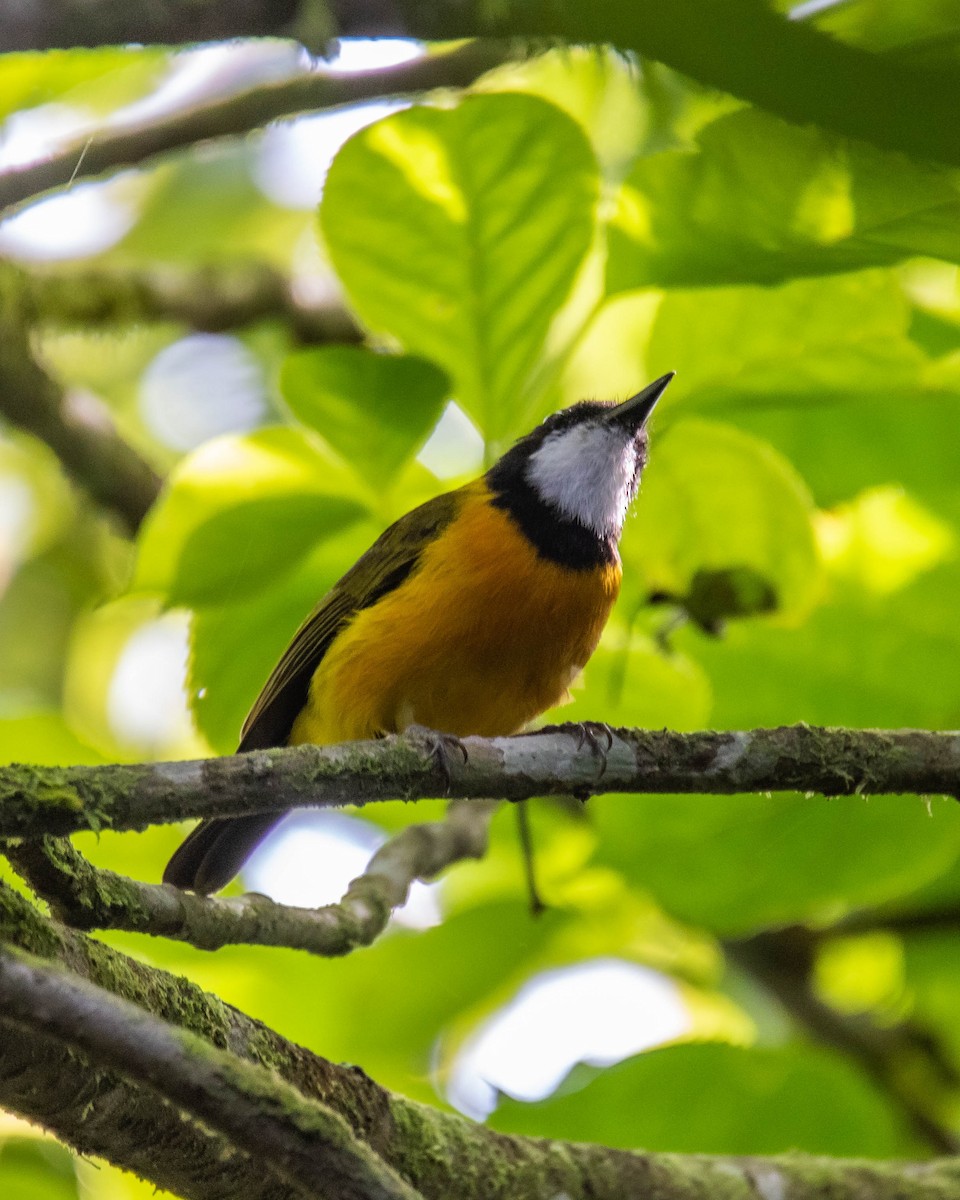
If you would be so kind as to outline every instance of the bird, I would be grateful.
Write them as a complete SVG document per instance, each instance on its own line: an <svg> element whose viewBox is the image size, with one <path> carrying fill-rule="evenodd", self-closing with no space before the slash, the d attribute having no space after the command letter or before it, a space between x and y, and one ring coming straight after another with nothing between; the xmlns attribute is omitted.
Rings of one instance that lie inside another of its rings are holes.
<svg viewBox="0 0 960 1200"><path fill-rule="evenodd" d="M585 400L552 414L512 446L480 478L419 505L392 524L323 597L298 630L254 703L241 732L239 752L305 743L330 744L426 727L450 738L512 735L561 701L595 649L620 590L622 571L618 543L648 459L648 418L675 373L669 371L624 402ZM205 896L223 888L239 871L256 846L286 814L272 813L202 820L174 853L164 872L164 882Z"/></svg>

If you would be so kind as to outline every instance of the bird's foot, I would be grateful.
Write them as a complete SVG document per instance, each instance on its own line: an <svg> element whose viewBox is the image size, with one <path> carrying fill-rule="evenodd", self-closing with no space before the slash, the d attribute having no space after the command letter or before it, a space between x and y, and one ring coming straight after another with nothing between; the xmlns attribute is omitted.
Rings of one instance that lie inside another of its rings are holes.
<svg viewBox="0 0 960 1200"><path fill-rule="evenodd" d="M614 735L610 726L604 722L586 721L573 723L567 727L572 736L576 738L578 751L588 744L591 752L600 762L600 777L605 773L607 765L607 756L614 743ZM605 743L602 747L601 742Z"/></svg>
<svg viewBox="0 0 960 1200"><path fill-rule="evenodd" d="M469 753L462 740L455 735L438 731L418 724L411 724L403 731L405 735L422 743L426 751L437 763L445 779L445 791L449 794L452 775L451 769L454 753L461 757L461 765L465 765L469 760Z"/></svg>

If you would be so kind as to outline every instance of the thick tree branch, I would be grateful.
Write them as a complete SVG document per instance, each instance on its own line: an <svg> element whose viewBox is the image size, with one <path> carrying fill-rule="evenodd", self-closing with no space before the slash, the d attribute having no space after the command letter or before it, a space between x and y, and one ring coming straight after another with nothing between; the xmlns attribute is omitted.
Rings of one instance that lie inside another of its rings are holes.
<svg viewBox="0 0 960 1200"><path fill-rule="evenodd" d="M954 1092L959 1081L949 1058L926 1032L905 1021L882 1027L866 1015L858 1016L844 1015L817 997L811 980L817 936L801 926L789 929L765 932L743 941L727 943L726 950L731 959L751 974L778 1000L799 1025L819 1041L855 1061L893 1103L916 1133L936 1154L960 1154L960 1138L949 1128Z"/></svg>
<svg viewBox="0 0 960 1200"><path fill-rule="evenodd" d="M454 862L482 857L486 849L488 825L497 802L454 802L445 820L410 826L385 843L374 855L363 874L352 881L340 902L313 909L284 906L256 893L222 900L192 895L170 886L143 883L94 867L64 839L47 839L8 846L6 856L60 920L76 929L120 929L183 940L199 948L213 950L229 944L258 944L300 949L326 957L340 956L372 943L386 928L392 911L406 903L413 881L431 879Z"/></svg>
<svg viewBox="0 0 960 1200"><path fill-rule="evenodd" d="M836 41L803 22L790 21L762 0L674 0L670 3L629 4L619 0L577 4L564 0L508 0L494 5L483 0L328 0L327 7L342 34L363 36L404 35L427 39L498 36L551 37L571 42L608 43L659 60L709 86L722 89L794 122L809 122L907 154L960 165L960 127L942 117L953 109L960 81L956 70L925 70ZM282 32L306 11L304 5L253 0L230 6L211 1L173 0L161 6L106 0L45 0L25 6L21 0L0 0L0 24L5 48L40 48L139 42L175 43Z"/></svg>
<svg viewBox="0 0 960 1200"><path fill-rule="evenodd" d="M721 794L791 790L835 796L892 793L960 795L960 733L832 729L803 725L739 732L612 731L606 752L584 744L581 726L571 724L509 738L466 738L467 762L459 754L442 764L430 736L407 735L321 747L306 745L189 762L59 768L12 765L0 768L0 838L33 838L101 828L132 829L194 817L232 816L255 812L281 812L292 807L327 807L442 796L458 799L482 797L515 801L546 795L685 792Z"/></svg>
<svg viewBox="0 0 960 1200"><path fill-rule="evenodd" d="M284 323L299 343L360 342L364 336L353 318L340 303L307 304L297 297L288 277L262 262L183 268L160 264L137 270L96 269L20 273L24 313L31 323L96 328L172 320L202 332L222 332L270 318Z"/></svg>
<svg viewBox="0 0 960 1200"><path fill-rule="evenodd" d="M116 513L131 532L135 531L158 494L161 480L151 466L117 433L105 410L91 412L72 402L57 383L44 371L31 352L18 273L4 270L0 275L0 417L40 438L56 453L68 474L100 504Z"/></svg>
<svg viewBox="0 0 960 1200"><path fill-rule="evenodd" d="M164 44L242 37L283 35L305 6L302 0L234 0L227 6L220 0L167 0L162 4L123 0L43 0L26 4L19 0L0 0L0 50L5 51L154 42Z"/></svg>
<svg viewBox="0 0 960 1200"><path fill-rule="evenodd" d="M247 1061L267 1065L305 1097L337 1112L372 1151L429 1200L536 1200L565 1193L572 1200L621 1200L625 1197L658 1197L664 1200L764 1200L821 1200L826 1194L841 1200L944 1200L960 1187L960 1162L910 1164L812 1159L797 1155L780 1158L721 1157L631 1153L595 1146L500 1135L455 1114L438 1112L386 1092L357 1069L335 1065L291 1043L186 981L147 967L41 917L24 899L0 884L0 938L46 961L65 964L75 973ZM27 1038L0 1037L0 1103L45 1124L67 1141L162 1182L177 1174L177 1192L191 1200L294 1200L296 1193L253 1172L229 1175L234 1158L219 1163L203 1155L194 1126L178 1131L168 1115L175 1112L167 1100L154 1099L157 1121L150 1131L142 1122L149 1090L104 1069L90 1051L64 1053L61 1042L43 1036ZM45 1086L25 1086L21 1070L28 1059L30 1082ZM238 1184L233 1192L224 1187L223 1172Z"/></svg>
<svg viewBox="0 0 960 1200"><path fill-rule="evenodd" d="M342 1117L256 1066L239 1061L187 1031L173 1027L126 1000L115 997L63 969L16 951L0 949L0 1008L4 1023L19 1025L26 1033L45 1033L122 1076L151 1088L161 1097L200 1120L307 1198L328 1197L332 1200L415 1200L418 1194L354 1135Z"/></svg>
<svg viewBox="0 0 960 1200"><path fill-rule="evenodd" d="M202 1195L203 1200L303 1200L303 1194L266 1171L258 1172L248 1157L234 1149L228 1142L142 1087L137 1087L96 1066L95 1062L40 1033L27 1037L0 1018L0 1103L5 1111L13 1112L50 1130L81 1154L104 1157L179 1196Z"/></svg>
<svg viewBox="0 0 960 1200"><path fill-rule="evenodd" d="M68 185L76 179L98 178L208 139L242 135L281 118L375 98L447 87L463 87L510 56L510 49L502 42L475 42L448 53L432 55L399 65L355 74L315 72L250 89L244 93L141 124L115 127L83 137L42 161L0 171L0 213L8 214L52 190ZM0 3L0 29L3 25L5 4ZM142 33L125 40L143 41Z"/></svg>
<svg viewBox="0 0 960 1200"><path fill-rule="evenodd" d="M621 0L598 0L586 5L563 0L512 0L494 5L480 0L379 0L375 3L329 0L343 33L364 36L401 33L427 39L484 36L558 37L570 42L604 42L660 61L709 86L724 90L796 123L814 122L825 128L914 156L960 165L960 128L942 117L954 108L960 77L956 69L922 70L887 55L876 55L828 37L806 23L792 21L763 0L674 0L670 3L625 3Z"/></svg>

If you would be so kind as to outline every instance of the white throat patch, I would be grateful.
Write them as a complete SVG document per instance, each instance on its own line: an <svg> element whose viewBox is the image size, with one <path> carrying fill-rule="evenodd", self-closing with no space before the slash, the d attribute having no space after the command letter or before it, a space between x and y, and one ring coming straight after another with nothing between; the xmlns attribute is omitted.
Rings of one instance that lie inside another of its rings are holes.
<svg viewBox="0 0 960 1200"><path fill-rule="evenodd" d="M527 478L543 500L549 502L566 517L577 521L601 536L619 537L628 508L635 495L636 447L633 440L620 431L597 423L591 423L551 433L531 456L527 468Z"/></svg>

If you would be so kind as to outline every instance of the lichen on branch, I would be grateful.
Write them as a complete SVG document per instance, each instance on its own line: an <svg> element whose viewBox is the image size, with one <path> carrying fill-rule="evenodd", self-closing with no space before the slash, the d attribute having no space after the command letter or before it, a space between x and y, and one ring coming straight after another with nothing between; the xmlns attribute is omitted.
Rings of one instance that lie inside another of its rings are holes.
<svg viewBox="0 0 960 1200"><path fill-rule="evenodd" d="M584 740L582 727L572 724L508 738L465 738L466 760L439 764L430 738L408 735L322 747L303 745L199 761L58 768L12 765L0 768L0 838L35 838L103 828L138 829L192 817L224 817L305 807L322 808L444 796L454 799L484 798L518 801L544 795L573 795L582 799L606 793L733 793L787 791L833 796L893 793L960 796L960 733L835 729L802 725L738 732L680 732L631 729L612 730L608 750Z"/></svg>
<svg viewBox="0 0 960 1200"><path fill-rule="evenodd" d="M184 1119L161 1093L164 1085L129 1062L110 1061L112 1049L102 1058L96 1024L132 1017L130 1004L116 1005L116 996L137 1006L132 1028L171 1048L190 1107L200 1103L188 1085L191 1078L201 1090L205 1074L235 1057L237 1070L227 1070L227 1086L251 1079L267 1087L259 1070L246 1072L243 1063L266 1067L295 1092L292 1107L312 1113L320 1105L338 1115L351 1132L347 1147L362 1143L392 1177L401 1177L427 1200L499 1200L533 1200L565 1193L572 1200L620 1200L626 1196L655 1196L667 1200L767 1200L772 1193L790 1200L820 1200L825 1194L850 1200L945 1200L960 1189L960 1163L954 1160L915 1164L819 1159L798 1155L764 1158L636 1153L596 1146L499 1134L454 1113L440 1112L386 1091L356 1068L335 1065L296 1045L186 981L144 965L42 917L25 899L0 883L0 942L29 953L32 977L56 992L58 1003L53 1015L21 990L16 1009L7 1006L9 988L0 1011L0 1104L54 1129L67 1143L128 1167L191 1200L289 1200L303 1194L251 1166L240 1149ZM13 1027L32 1031L29 1038L8 1036ZM202 1068L194 1079L190 1072L194 1061ZM24 961L8 952L2 961ZM198 1035L184 1040L176 1029Z"/></svg>
<svg viewBox="0 0 960 1200"><path fill-rule="evenodd" d="M208 951L235 944L282 946L328 957L341 956L371 943L386 930L392 911L405 903L415 880L432 878L454 862L481 857L486 848L488 824L497 802L453 803L445 820L408 826L379 848L362 874L351 883L340 901L317 908L288 907L256 893L222 899L187 894L172 886L143 883L93 866L63 838L47 838L8 845L5 855L59 919L76 930L119 929L178 939Z"/></svg>

